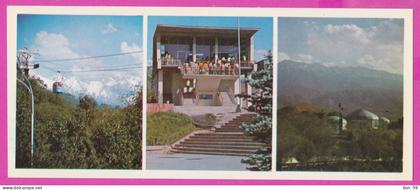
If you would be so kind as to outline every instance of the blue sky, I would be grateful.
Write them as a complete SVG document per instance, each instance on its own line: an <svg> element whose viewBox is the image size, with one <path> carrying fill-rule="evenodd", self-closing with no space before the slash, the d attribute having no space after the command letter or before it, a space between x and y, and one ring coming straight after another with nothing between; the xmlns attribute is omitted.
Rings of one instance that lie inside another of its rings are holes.
<svg viewBox="0 0 420 190"><path fill-rule="evenodd" d="M279 61L287 59L308 63L319 63L328 66L342 66L346 67L353 66L358 66L387 71L392 73L401 74L403 67L403 33L404 24L402 19L383 19L361 18L354 19L348 18L279 18L278 27Z"/></svg>
<svg viewBox="0 0 420 190"><path fill-rule="evenodd" d="M39 56L35 57L32 61L87 57L91 56L111 54L136 51L140 51L142 47L142 16L90 16L56 15L18 15L17 42L18 49L26 47L39 53ZM84 73L68 72L64 74L65 79L64 82L66 91L77 96L81 94L87 94L96 98L99 103L105 103L113 105L120 105L122 102L122 97L129 93L133 86L137 84L141 84L141 67L137 70L123 71L93 72ZM123 65L137 65L141 66L141 54L131 54L122 56L66 62L42 62L39 69L33 71L33 74L44 80L50 88L56 76L54 70L68 70L93 69L115 67Z"/></svg>
<svg viewBox="0 0 420 190"><path fill-rule="evenodd" d="M237 17L218 17L178 16L180 17L172 16L149 16L148 19L148 60L151 60L153 51L152 52L153 35L158 24L178 25L195 26L233 27L237 27ZM273 22L272 18L258 17L240 17L240 27L258 27L259 31L254 35L254 45L255 61L262 57L267 51L272 49L272 44L273 28L272 24Z"/></svg>

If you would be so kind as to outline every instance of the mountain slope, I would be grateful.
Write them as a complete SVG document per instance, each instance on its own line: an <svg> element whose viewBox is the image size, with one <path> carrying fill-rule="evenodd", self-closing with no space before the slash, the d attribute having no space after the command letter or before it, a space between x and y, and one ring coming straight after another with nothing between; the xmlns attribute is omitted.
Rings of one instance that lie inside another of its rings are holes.
<svg viewBox="0 0 420 190"><path fill-rule="evenodd" d="M336 110L339 103L343 105L346 113L358 108L364 108L377 113L388 113L394 115L402 115L403 95L403 76L394 74L383 71L374 70L361 67L327 67L320 64L310 64L286 60L279 63L278 68L278 104L279 108L304 102L310 103L327 110Z"/></svg>

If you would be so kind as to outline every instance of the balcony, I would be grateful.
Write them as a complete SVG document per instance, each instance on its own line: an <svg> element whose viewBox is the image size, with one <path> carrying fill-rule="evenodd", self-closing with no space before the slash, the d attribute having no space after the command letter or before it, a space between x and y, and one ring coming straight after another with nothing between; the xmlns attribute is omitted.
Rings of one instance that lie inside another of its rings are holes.
<svg viewBox="0 0 420 190"><path fill-rule="evenodd" d="M239 77L239 68L238 64L232 61L230 63L226 62L224 63L214 64L210 62L190 63L185 63L181 65L177 66L180 71L184 79L191 78L195 78L199 76L209 76L226 78L230 78L234 79ZM252 71L253 67L254 64L249 62L243 62L245 63L241 63L241 73L249 72Z"/></svg>
<svg viewBox="0 0 420 190"><path fill-rule="evenodd" d="M183 76L207 75L208 76L239 76L239 64L235 60L227 62L228 61L220 61L215 64L214 61L205 61L193 62L185 63L185 61L178 59L162 59L162 68L178 68ZM241 73L248 72L252 71L254 67L254 62L248 61L241 61Z"/></svg>
<svg viewBox="0 0 420 190"><path fill-rule="evenodd" d="M162 58L161 62L161 66L164 67L178 67L182 65L184 64L182 63L186 62L180 59L168 59Z"/></svg>

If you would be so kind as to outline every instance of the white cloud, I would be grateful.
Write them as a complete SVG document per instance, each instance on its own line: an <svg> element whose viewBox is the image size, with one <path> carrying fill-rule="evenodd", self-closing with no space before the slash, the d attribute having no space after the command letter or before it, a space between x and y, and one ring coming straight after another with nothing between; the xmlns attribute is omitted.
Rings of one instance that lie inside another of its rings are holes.
<svg viewBox="0 0 420 190"><path fill-rule="evenodd" d="M313 56L311 55L305 54L299 53L301 54L298 54L296 59L294 60L301 62L309 63L313 63Z"/></svg>
<svg viewBox="0 0 420 190"><path fill-rule="evenodd" d="M284 52L280 52L279 50L278 55L278 62L280 62L284 60L289 60L290 59L289 55L288 55Z"/></svg>
<svg viewBox="0 0 420 190"><path fill-rule="evenodd" d="M263 49L257 49L254 54L255 55L254 60L255 61L257 62L263 59L265 59L265 58L268 53L268 51Z"/></svg>
<svg viewBox="0 0 420 190"><path fill-rule="evenodd" d="M112 33L119 31L119 28L118 28L114 26L110 23L108 23L102 31L103 34L107 34Z"/></svg>
<svg viewBox="0 0 420 190"><path fill-rule="evenodd" d="M389 20L385 20L377 25L368 27L362 27L355 24L330 24L322 26L315 23L305 23L307 34L305 43L306 47L305 52L298 53L291 58L298 60L310 62L333 63L339 66L361 66L396 73L402 73L403 31L403 26Z"/></svg>
<svg viewBox="0 0 420 190"><path fill-rule="evenodd" d="M135 43L133 43L130 45L126 42L125 41L121 43L120 47L120 51L123 53L139 51L142 51L142 48ZM142 53L134 53L130 55L135 59L136 63L141 64L142 62Z"/></svg>
<svg viewBox="0 0 420 190"><path fill-rule="evenodd" d="M361 44L366 44L370 42L370 39L373 34L372 32L366 31L363 29L353 24L337 25L333 25L329 24L325 26L324 27L324 31L329 35L327 36L332 37L344 39L357 42Z"/></svg>
<svg viewBox="0 0 420 190"><path fill-rule="evenodd" d="M71 50L69 41L63 34L51 33L45 31L41 31L36 34L35 41L35 48L43 59L55 59L72 58L76 58L80 57L78 54Z"/></svg>

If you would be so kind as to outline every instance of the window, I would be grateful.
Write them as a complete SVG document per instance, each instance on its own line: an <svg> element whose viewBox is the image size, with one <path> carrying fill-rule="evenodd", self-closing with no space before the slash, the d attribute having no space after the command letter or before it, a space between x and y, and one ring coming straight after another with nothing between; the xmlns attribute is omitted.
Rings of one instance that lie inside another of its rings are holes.
<svg viewBox="0 0 420 190"><path fill-rule="evenodd" d="M204 100L208 100L213 99L213 95L211 94L200 94L199 97L199 99Z"/></svg>
<svg viewBox="0 0 420 190"><path fill-rule="evenodd" d="M214 52L215 48L214 46L215 42L215 38L205 37L197 37L196 40L196 60L203 60L201 59L208 60L214 60Z"/></svg>
<svg viewBox="0 0 420 190"><path fill-rule="evenodd" d="M219 37L218 44L219 50L218 57L221 58L226 58L232 57L237 58L238 56L238 43L237 38L231 37L233 38ZM249 60L249 56L250 40L247 38L241 38L241 60L244 60L244 55L246 58L246 60Z"/></svg>
<svg viewBox="0 0 420 190"><path fill-rule="evenodd" d="M182 63L192 61L192 37L185 36L162 36L161 39L161 45L160 47L162 60L164 60L164 62L174 62L174 61Z"/></svg>

